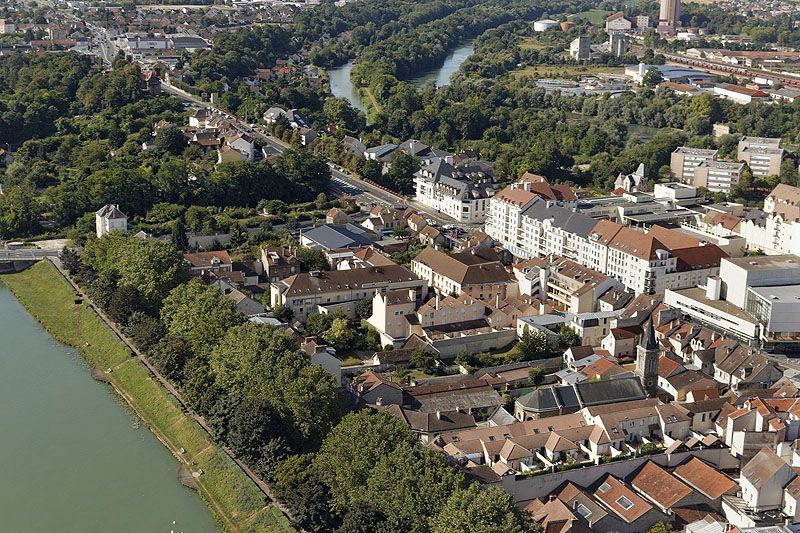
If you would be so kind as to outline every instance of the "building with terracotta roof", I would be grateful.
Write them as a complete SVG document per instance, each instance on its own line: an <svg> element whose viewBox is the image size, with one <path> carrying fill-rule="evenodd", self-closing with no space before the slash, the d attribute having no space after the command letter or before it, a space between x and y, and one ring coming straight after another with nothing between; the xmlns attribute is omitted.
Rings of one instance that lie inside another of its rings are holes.
<svg viewBox="0 0 800 533"><path fill-rule="evenodd" d="M420 299L427 290L427 282L420 279L406 268L398 265L361 268L346 270L300 273L270 284L271 294L270 299L272 306L283 305L292 310L296 319L304 321L310 313L317 312L321 309L332 312L340 308L349 316L354 316L356 305L362 301L373 297L376 292L404 289L413 289Z"/></svg>
<svg viewBox="0 0 800 533"><path fill-rule="evenodd" d="M345 384L353 394L364 404L380 406L399 405L403 405L403 393L402 388L383 375L376 372L367 371L351 379L353 380Z"/></svg>
<svg viewBox="0 0 800 533"><path fill-rule="evenodd" d="M332 207L326 214L326 223L334 225L343 225L347 224L351 222L350 216L345 212L341 209L336 207Z"/></svg>
<svg viewBox="0 0 800 533"><path fill-rule="evenodd" d="M226 250L217 250L215 251L188 253L183 255L184 260L193 275L200 275L207 272L233 272L233 265L231 259Z"/></svg>
<svg viewBox="0 0 800 533"><path fill-rule="evenodd" d="M698 458L692 457L674 469L673 474L691 488L699 492L712 502L719 501L723 495L735 493L738 487L737 483L721 472Z"/></svg>
<svg viewBox="0 0 800 533"><path fill-rule="evenodd" d="M726 414L717 421L720 431L718 432L730 448L733 455L747 459L754 456L765 445L775 450L778 444L787 440L787 426L797 420L796 416L788 413L784 413L785 421L779 415L774 408L761 398L755 397L748 399L734 411Z"/></svg>
<svg viewBox="0 0 800 533"><path fill-rule="evenodd" d="M458 295L465 293L477 299L490 301L498 298L503 301L507 296L516 294L517 289L515 279L499 261L490 261L481 256L480 251L464 252L450 255L432 248L426 248L411 261L411 270L422 279L426 280L431 288L443 295Z"/></svg>
<svg viewBox="0 0 800 533"><path fill-rule="evenodd" d="M602 273L565 258L557 256L530 259L514 265L514 273L520 284L521 292L544 297L552 301L554 309L558 311L568 311L572 313L580 313L597 311L597 304L600 297L608 291L614 289L621 289L625 288L619 281ZM528 279L532 281L527 291L522 289Z"/></svg>
<svg viewBox="0 0 800 533"><path fill-rule="evenodd" d="M549 533L590 533L592 530L586 525L581 520L563 501L557 498L553 498L545 502L539 499L535 499L526 505L524 509L534 521L542 525L545 531Z"/></svg>
<svg viewBox="0 0 800 533"><path fill-rule="evenodd" d="M719 272L720 260L728 255L715 245L706 245L677 231L655 226L647 234L609 221L600 221L589 231L587 243L582 249L580 262L621 281L627 289L644 294L662 293L667 289L675 289L696 286ZM691 245L687 244L687 239L692 240Z"/></svg>
<svg viewBox="0 0 800 533"><path fill-rule="evenodd" d="M754 89L728 83L723 83L714 86L714 94L726 99L742 104L748 104L754 102L769 102L770 98L769 94L759 89Z"/></svg>
<svg viewBox="0 0 800 533"><path fill-rule="evenodd" d="M611 474L607 474L594 484L594 496L608 509L625 524L634 526L636 531L644 531L652 525L665 519L665 515L655 508L628 486ZM619 531L626 531L630 528L620 528Z"/></svg>
<svg viewBox="0 0 800 533"><path fill-rule="evenodd" d="M261 262L263 267L264 273L270 282L275 282L301 272L301 266L299 261L289 248L281 246L279 247L265 247L261 249Z"/></svg>

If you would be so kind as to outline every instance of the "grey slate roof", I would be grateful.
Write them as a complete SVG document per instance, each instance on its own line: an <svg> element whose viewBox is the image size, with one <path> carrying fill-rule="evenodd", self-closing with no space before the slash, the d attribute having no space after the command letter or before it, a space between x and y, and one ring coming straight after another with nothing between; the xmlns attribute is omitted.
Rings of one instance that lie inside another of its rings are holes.
<svg viewBox="0 0 800 533"><path fill-rule="evenodd" d="M598 405L643 399L647 396L637 376L631 376L622 378L600 381L590 381L538 389L520 397L516 401L527 410L538 412L546 412L558 410L576 410L584 407Z"/></svg>
<svg viewBox="0 0 800 533"><path fill-rule="evenodd" d="M95 215L108 219L115 219L126 218L126 215L119 209L117 205L113 204L107 204L97 211Z"/></svg>
<svg viewBox="0 0 800 533"><path fill-rule="evenodd" d="M601 381L592 381L579 383L574 385L575 390L579 396L582 406L589 406L643 399L647 396L638 377L632 376L617 379L613 379Z"/></svg>
<svg viewBox="0 0 800 533"><path fill-rule="evenodd" d="M538 220L553 219L553 225L563 229L568 232L584 236L588 236L597 223L595 219L568 209L557 206L553 206L547 207L546 202L542 201L536 201L521 214L524 216Z"/></svg>
<svg viewBox="0 0 800 533"><path fill-rule="evenodd" d="M321 225L303 232L303 236L308 239L313 241L323 248L328 249L350 248L354 247L369 246L374 243L373 234L361 226L348 223L344 225Z"/></svg>
<svg viewBox="0 0 800 533"><path fill-rule="evenodd" d="M365 150L365 153L370 154L374 154L375 158L381 159L387 156L397 149L397 145L393 144L386 144L378 146L369 148Z"/></svg>
<svg viewBox="0 0 800 533"><path fill-rule="evenodd" d="M565 386L540 388L522 396L516 400L521 405L527 410L538 412L546 412L561 409L576 410L581 407L577 396L572 386Z"/></svg>

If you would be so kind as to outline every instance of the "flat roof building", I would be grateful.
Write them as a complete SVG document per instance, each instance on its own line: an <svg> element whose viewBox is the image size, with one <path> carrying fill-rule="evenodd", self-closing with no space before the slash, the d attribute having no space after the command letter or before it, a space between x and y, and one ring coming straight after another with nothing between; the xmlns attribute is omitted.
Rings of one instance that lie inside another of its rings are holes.
<svg viewBox="0 0 800 533"><path fill-rule="evenodd" d="M780 169L783 157L784 151L780 146L781 138L746 137L741 139L738 145L737 154L737 160L746 162L751 169L753 176L762 177L780 174Z"/></svg>

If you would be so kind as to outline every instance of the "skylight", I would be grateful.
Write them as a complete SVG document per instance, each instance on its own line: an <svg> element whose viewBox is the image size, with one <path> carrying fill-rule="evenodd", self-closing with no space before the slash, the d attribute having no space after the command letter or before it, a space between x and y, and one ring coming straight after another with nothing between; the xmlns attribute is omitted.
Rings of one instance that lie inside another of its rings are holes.
<svg viewBox="0 0 800 533"><path fill-rule="evenodd" d="M578 503L576 507L576 511L584 518L588 520L589 517L592 513L586 506L580 503Z"/></svg>
<svg viewBox="0 0 800 533"><path fill-rule="evenodd" d="M629 499L624 496L620 496L616 501L616 503L620 505L624 510L628 510L633 507L634 504Z"/></svg>
<svg viewBox="0 0 800 533"><path fill-rule="evenodd" d="M605 482L600 485L598 490L603 493L607 492L610 488L610 485L607 483Z"/></svg>

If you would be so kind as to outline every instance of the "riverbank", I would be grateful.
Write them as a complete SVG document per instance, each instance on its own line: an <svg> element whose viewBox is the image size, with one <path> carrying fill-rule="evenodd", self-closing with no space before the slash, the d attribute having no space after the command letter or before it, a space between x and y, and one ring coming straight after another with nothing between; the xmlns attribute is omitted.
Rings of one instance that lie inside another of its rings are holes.
<svg viewBox="0 0 800 533"><path fill-rule="evenodd" d="M79 351L90 366L103 370L110 369L109 382L172 453L192 471L204 471L197 479L198 491L217 521L225 530L235 532L290 532L294 531L280 511L269 503L260 489L226 454L212 443L203 429L182 411L176 400L154 379L148 370L130 350L98 316L87 303L75 304L73 289L50 261L45 260L22 272L0 276L1 280L35 319L58 341Z"/></svg>

